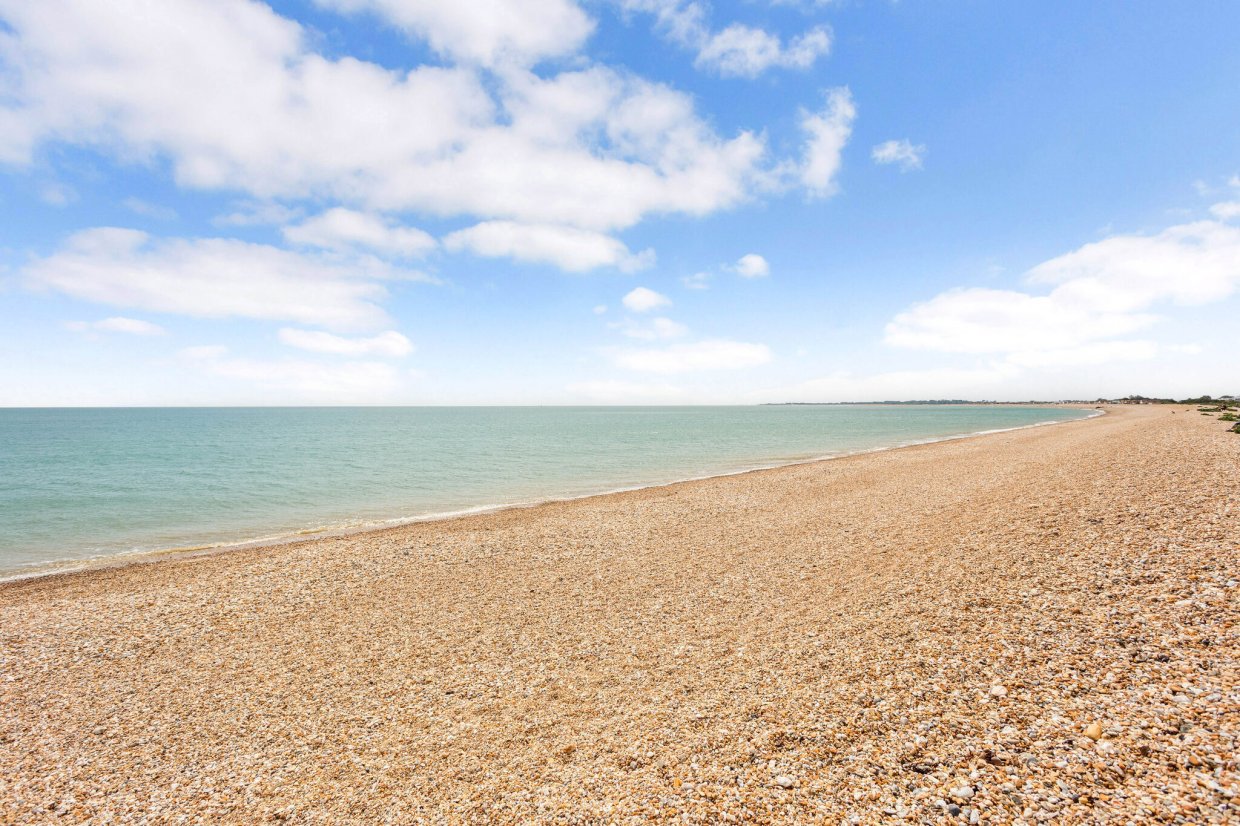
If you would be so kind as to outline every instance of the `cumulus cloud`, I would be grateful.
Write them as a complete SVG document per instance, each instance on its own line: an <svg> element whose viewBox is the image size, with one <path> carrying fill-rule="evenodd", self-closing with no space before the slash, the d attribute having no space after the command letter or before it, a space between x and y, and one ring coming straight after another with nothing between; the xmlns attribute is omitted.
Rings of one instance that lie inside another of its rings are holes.
<svg viewBox="0 0 1240 826"><path fill-rule="evenodd" d="M658 348L636 349L619 349L610 353L613 363L619 367L635 371L670 374L706 371L743 369L764 364L772 360L768 346L761 344L715 339Z"/></svg>
<svg viewBox="0 0 1240 826"><path fill-rule="evenodd" d="M824 27L817 27L798 36L785 45L779 37L764 30L739 24L733 24L718 32L705 36L700 43L695 65L710 68L724 76L755 77L773 67L805 69L830 50L831 38L829 30Z"/></svg>
<svg viewBox="0 0 1240 826"><path fill-rule="evenodd" d="M281 328L278 334L280 341L287 345L309 351L336 355L363 356L371 355L393 357L403 357L413 352L414 346L407 337L397 331L387 331L372 337L345 337L321 331L286 328Z"/></svg>
<svg viewBox="0 0 1240 826"><path fill-rule="evenodd" d="M417 228L397 226L377 216L338 207L330 209L299 224L285 227L282 232L286 240L294 244L343 251L360 247L391 256L409 258L421 256L436 247L436 241L427 233Z"/></svg>
<svg viewBox="0 0 1240 826"><path fill-rule="evenodd" d="M1223 202L1217 203L1211 206L1210 210L1213 215L1220 220L1227 221L1240 216L1240 201L1234 201L1230 202Z"/></svg>
<svg viewBox="0 0 1240 826"><path fill-rule="evenodd" d="M732 269L743 278L760 278L768 276L770 272L769 264L761 255L750 253L741 257Z"/></svg>
<svg viewBox="0 0 1240 826"><path fill-rule="evenodd" d="M807 69L831 50L831 31L825 26L814 27L784 43L780 37L765 30L741 24L731 24L718 31L711 30L704 5L694 0L619 0L623 9L654 14L659 29L672 41L697 53L695 66L726 76L754 77L771 68Z"/></svg>
<svg viewBox="0 0 1240 826"><path fill-rule="evenodd" d="M672 305L671 299L664 295L645 287L637 287L623 297L622 304L631 311L641 313Z"/></svg>
<svg viewBox="0 0 1240 826"><path fill-rule="evenodd" d="M1209 220L1173 226L1152 236L1122 235L1092 243L1038 265L1027 273L1026 282L1032 287L1051 288L1045 295L1025 291L975 288L950 290L897 315L886 327L886 342L894 346L953 353L1004 354L1013 365L1038 366L1151 357L1155 346L1146 340L1122 338L1151 325L1159 318L1151 311L1161 304L1198 305L1223 300L1240 288L1240 228Z"/></svg>
<svg viewBox="0 0 1240 826"><path fill-rule="evenodd" d="M641 270L654 262L654 252L650 249L634 255L622 242L603 233L566 226L528 224L506 221L489 221L451 233L443 239L445 247L452 251L468 250L476 255L487 257L510 257L521 261L552 264L570 272L582 272L605 266L614 267L626 272Z"/></svg>
<svg viewBox="0 0 1240 826"><path fill-rule="evenodd" d="M386 268L363 270L313 256L304 255L268 246L227 239L158 239L137 230L118 228L97 228L74 233L58 251L30 263L23 272L28 284L37 289L50 289L84 300L117 306L211 318L236 317L297 322L338 329L373 328L387 320L378 303L386 296L385 288L371 279L393 276L394 271Z"/></svg>
<svg viewBox="0 0 1240 826"><path fill-rule="evenodd" d="M306 188L336 183L383 163L396 164L418 152L433 152L459 136L460 130L491 113L492 105L470 71L428 68L400 74L352 59L329 60L307 50L301 27L253 0L168 0L154 4L133 0L97 3L86 0L50 0L33 4L4 0L3 13L12 30L4 55L12 78L4 114L10 126L0 139L0 157L24 161L38 139L117 145L133 158L144 152L168 153L179 181L192 186L236 188L262 194L305 194Z"/></svg>
<svg viewBox="0 0 1240 826"><path fill-rule="evenodd" d="M242 192L264 205L312 197L373 211L412 211L541 225L563 225L606 231L632 226L650 212L702 215L742 202L769 172L764 141L749 131L722 138L696 114L691 97L626 73L595 67L544 76L511 66L488 85L471 66L424 66L400 72L350 57L331 59L310 50L312 39L299 25L254 0L113 0L46 0L37 4L0 0L8 27L2 54L6 91L0 106L0 163L29 164L36 148L46 143L83 144L128 160L168 161L178 184L192 188ZM432 4L390 4L417 16L429 16ZM461 18L480 16L473 4L457 4ZM243 211L220 219L228 224L254 219Z"/></svg>
<svg viewBox="0 0 1240 826"><path fill-rule="evenodd" d="M1026 289L958 289L946 291L895 316L886 328L886 343L896 347L970 356L984 363L965 367L950 366L859 375L841 372L767 392L770 399L797 401L855 401L928 398L1012 398L1012 386L1022 394L1063 392L1063 375L1082 377L1080 393L1095 393L1108 382L1114 386L1119 364L1135 365L1162 356L1200 353L1198 344L1165 344L1136 333L1155 324L1160 304L1199 305L1225 300L1240 289L1240 228L1211 220L1172 226L1153 235L1120 235L1089 244L1036 266L1025 275ZM1061 372L1050 390L1035 390L1038 374ZM1181 394L1192 391L1188 382Z"/></svg>
<svg viewBox="0 0 1240 826"><path fill-rule="evenodd" d="M922 168L927 149L924 145L914 145L906 139L899 140L888 140L873 147L871 154L873 161L881 165L897 164L903 172Z"/></svg>
<svg viewBox="0 0 1240 826"><path fill-rule="evenodd" d="M747 131L722 136L697 113L691 96L626 72L595 66L538 74L525 64L578 49L593 24L569 0L489 0L475 5L429 0L321 0L340 12L373 14L427 42L456 64L396 70L350 57L328 57L314 51L315 36L256 0L114 0L46 0L37 4L0 0L6 27L0 58L0 163L28 165L45 145L84 145L127 162L167 164L180 186L240 194L239 207L214 219L218 226L282 225L289 243L334 251L364 249L387 257L414 257L434 248L430 235L379 216L415 212L476 222L451 236L453 249L553 264L577 272L605 266L631 271L651 264L653 252L631 252L613 235L653 214L701 216L801 183L816 196L830 194L855 111L846 88L831 91L825 110L801 116L807 140L802 160L771 158L762 135ZM713 34L704 24L697 29L706 60L747 73L766 63L805 64L827 47L826 31L814 30L784 46L758 31L735 26ZM695 19L692 4L653 4L676 12L686 25ZM330 208L308 219L296 204L311 199ZM136 201L130 207L152 217L150 206Z"/></svg>
<svg viewBox="0 0 1240 826"><path fill-rule="evenodd" d="M1091 340L1127 334L1147 326L1155 320L1152 316L1123 313L1100 313L1096 309L1049 296L1038 296L1015 290L971 288L948 291L899 314L886 326L886 343L899 347L957 353L1013 353L1042 349L1048 346L1074 346Z"/></svg>
<svg viewBox="0 0 1240 826"><path fill-rule="evenodd" d="M1153 236L1121 235L1086 245L1075 251L1038 265L1028 273L1031 283L1057 285L1053 295L1074 300L1103 311L1134 311L1160 301L1168 301L1183 305L1203 304L1229 297L1240 284L1240 228L1212 221L1200 221L1171 227Z"/></svg>
<svg viewBox="0 0 1240 826"><path fill-rule="evenodd" d="M842 164L842 152L852 132L852 126L857 114L850 90L846 86L828 90L826 107L819 113L801 112L801 127L807 137L800 172L801 182L812 197L822 198L832 195L838 189L834 179Z"/></svg>
<svg viewBox="0 0 1240 826"><path fill-rule="evenodd" d="M594 28L593 21L571 0L408 0L316 0L318 5L346 13L369 12L377 15L419 40L425 41L438 53L456 60L490 66L501 64L527 65L546 58L571 54L581 46Z"/></svg>
<svg viewBox="0 0 1240 826"><path fill-rule="evenodd" d="M623 229L652 212L703 215L744 201L768 173L764 168L765 146L759 137L744 131L728 141L719 138L695 114L692 98L665 86L599 67L543 79L532 75L509 75L502 94L512 123L481 130L447 161L412 171L418 177L406 181L402 170L388 180L389 189L430 191L439 211L468 212L533 224L569 225L598 230Z"/></svg>
<svg viewBox="0 0 1240 826"><path fill-rule="evenodd" d="M117 316L92 322L76 321L65 322L66 328L78 332L112 332L143 336L165 335L167 331L159 325L143 320Z"/></svg>

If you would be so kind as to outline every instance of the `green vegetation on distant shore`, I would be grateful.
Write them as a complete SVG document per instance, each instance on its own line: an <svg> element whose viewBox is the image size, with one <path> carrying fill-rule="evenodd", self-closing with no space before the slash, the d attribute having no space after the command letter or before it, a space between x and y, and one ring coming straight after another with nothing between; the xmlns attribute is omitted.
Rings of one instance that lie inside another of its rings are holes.
<svg viewBox="0 0 1240 826"><path fill-rule="evenodd" d="M1223 395L1217 398L1207 395L1179 400L1168 398L1156 398L1137 395L1131 395L1113 401L1120 403L1171 404L1192 404L1201 405L1199 412L1214 412L1231 409L1240 409L1240 397L1233 395ZM1098 403L1110 401L1105 399L1097 399ZM1206 409L1205 405L1215 405Z"/></svg>

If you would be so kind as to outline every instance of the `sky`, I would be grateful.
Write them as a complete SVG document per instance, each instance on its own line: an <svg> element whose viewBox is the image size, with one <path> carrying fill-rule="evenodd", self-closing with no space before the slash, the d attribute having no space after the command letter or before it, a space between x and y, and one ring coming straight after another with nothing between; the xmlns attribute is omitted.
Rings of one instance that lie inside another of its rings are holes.
<svg viewBox="0 0 1240 826"><path fill-rule="evenodd" d="M0 405L671 404L954 398L1006 400L1240 394L1240 48L1240 4L1226 0L1193 3L945 0L282 0L0 0Z"/></svg>

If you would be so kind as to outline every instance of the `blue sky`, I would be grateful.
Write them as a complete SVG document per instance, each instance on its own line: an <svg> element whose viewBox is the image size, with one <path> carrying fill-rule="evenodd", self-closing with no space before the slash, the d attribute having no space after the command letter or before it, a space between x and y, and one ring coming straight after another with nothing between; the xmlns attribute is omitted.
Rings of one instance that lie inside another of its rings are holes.
<svg viewBox="0 0 1240 826"><path fill-rule="evenodd" d="M731 403L960 397L1004 399L1240 393L1232 332L1240 309L1240 10L1234 2L1165 3L587 0L312 0L266 4L252 0L0 0L0 404Z"/></svg>

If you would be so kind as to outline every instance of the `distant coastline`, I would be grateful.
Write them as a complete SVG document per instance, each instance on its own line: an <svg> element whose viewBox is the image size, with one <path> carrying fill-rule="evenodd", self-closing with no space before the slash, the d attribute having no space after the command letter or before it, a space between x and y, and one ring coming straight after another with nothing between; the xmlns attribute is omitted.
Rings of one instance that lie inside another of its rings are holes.
<svg viewBox="0 0 1240 826"><path fill-rule="evenodd" d="M831 402L766 402L762 406L824 406L847 405L995 405L1030 406L1058 406L1144 404L1176 404L1180 405L1230 403L1240 400L1240 395L1226 394L1216 397L1205 395L1184 399L1160 398L1132 395L1120 398L1075 399L1011 401L953 399L887 400Z"/></svg>

